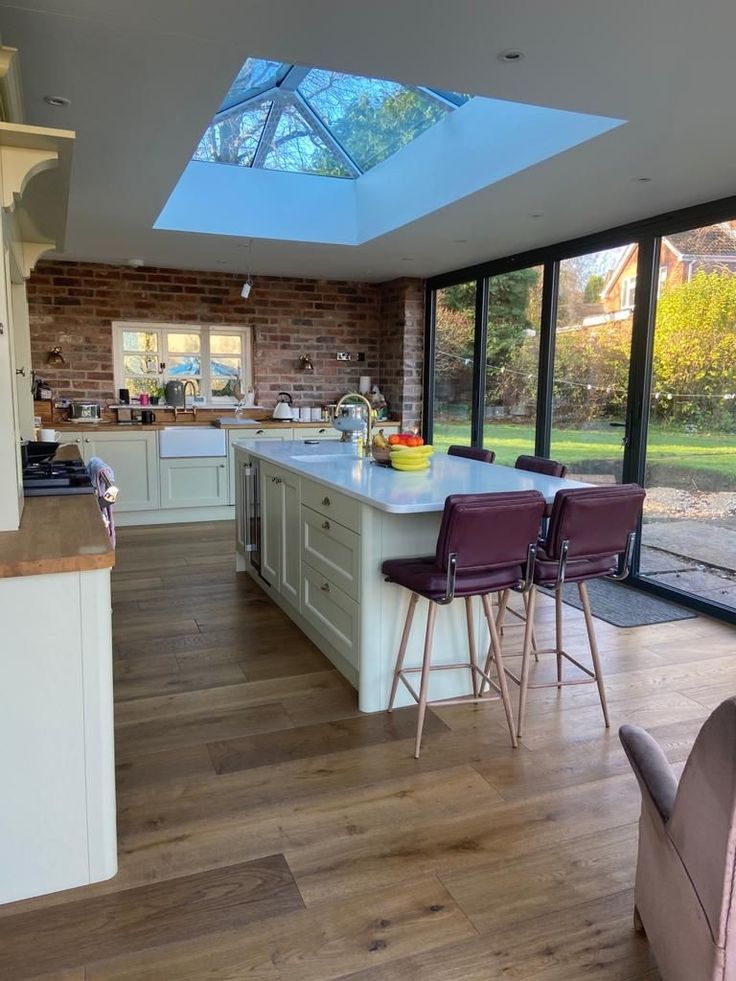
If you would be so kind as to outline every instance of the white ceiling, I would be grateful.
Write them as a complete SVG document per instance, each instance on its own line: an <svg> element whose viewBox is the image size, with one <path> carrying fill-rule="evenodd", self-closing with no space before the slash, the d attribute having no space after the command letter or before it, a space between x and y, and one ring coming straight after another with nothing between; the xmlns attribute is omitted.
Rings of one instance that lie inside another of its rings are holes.
<svg viewBox="0 0 736 981"><path fill-rule="evenodd" d="M252 249L252 273L375 280L428 275L612 226L622 222L736 193L736 108L732 78L736 7L732 0L646 0L556 0L518 0L504 3L470 0L216 0L19 0L0 4L1 41L20 48L27 122L77 130L65 257L116 262L139 256L148 264L245 272L246 243L232 238L156 231L151 228L222 96L246 56L266 57L442 88L627 119L627 125L533 167L383 237L357 247L255 240ZM521 47L527 58L511 66L497 61L499 50ZM53 111L42 100L47 93L72 99L69 109Z"/></svg>

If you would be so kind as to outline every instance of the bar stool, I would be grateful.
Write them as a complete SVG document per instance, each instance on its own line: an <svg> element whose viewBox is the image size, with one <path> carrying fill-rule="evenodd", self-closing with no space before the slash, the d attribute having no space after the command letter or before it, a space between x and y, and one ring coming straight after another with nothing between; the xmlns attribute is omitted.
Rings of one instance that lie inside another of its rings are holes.
<svg viewBox="0 0 736 981"><path fill-rule="evenodd" d="M543 496L535 491L472 495L450 495L446 500L434 557L387 559L381 568L387 580L410 589L411 595L396 662L388 709L392 712L399 682L403 683L419 706L414 757L419 757L426 706L430 704L455 704L500 698L504 706L512 744L516 746L513 716L507 685L500 642L489 598L490 594L511 589L532 589L537 530L544 507ZM469 653L468 662L431 665L432 647L437 607L451 603L455 597L465 598ZM432 670L455 670L466 667L470 670L472 695L428 702L429 675ZM420 596L429 600L422 666L408 669L403 666L414 614ZM483 670L478 666L472 614L472 599L480 595L491 639ZM408 680L407 675L415 672L421 675L419 694ZM528 653L531 643L531 627L525 630L524 649ZM499 694L483 698L482 690L487 685ZM489 673L494 661L499 683L494 682Z"/></svg>
<svg viewBox="0 0 736 981"><path fill-rule="evenodd" d="M493 463L496 455L494 451L485 449L455 444L448 447L447 454L474 460L486 463Z"/></svg>
<svg viewBox="0 0 736 981"><path fill-rule="evenodd" d="M645 491L635 484L560 490L555 497L546 538L538 543L533 587L528 593L527 622L533 623L536 586L555 588L555 647L548 649L532 649L533 654L555 653L557 663L557 681L544 683L529 684L530 652L526 647L522 654L521 678L506 671L520 688L517 735L522 736L528 689L593 683L597 685L606 728L610 725L600 660L586 583L597 578L625 579L628 575L633 547L641 516ZM563 648L563 585L566 581L577 583L584 616L592 663L592 670L581 663ZM562 681L562 658L572 663L588 677ZM509 595L506 591L500 598L497 626L501 627Z"/></svg>
<svg viewBox="0 0 736 981"><path fill-rule="evenodd" d="M521 455L516 459L515 468L559 478L564 478L567 473L567 467L559 462L538 456L530 455Z"/></svg>

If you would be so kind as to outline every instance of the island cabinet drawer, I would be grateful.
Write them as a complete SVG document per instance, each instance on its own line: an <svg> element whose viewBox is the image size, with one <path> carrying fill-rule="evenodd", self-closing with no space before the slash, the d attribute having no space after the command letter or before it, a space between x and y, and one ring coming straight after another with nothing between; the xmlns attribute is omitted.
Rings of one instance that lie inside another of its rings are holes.
<svg viewBox="0 0 736 981"><path fill-rule="evenodd" d="M354 499L308 479L302 477L302 503L323 515L343 525L356 533L360 533L360 503Z"/></svg>
<svg viewBox="0 0 736 981"><path fill-rule="evenodd" d="M308 507L302 505L302 556L303 560L354 599L359 600L360 536L335 521Z"/></svg>
<svg viewBox="0 0 736 981"><path fill-rule="evenodd" d="M302 616L355 668L359 668L360 605L354 600L315 569L302 562Z"/></svg>

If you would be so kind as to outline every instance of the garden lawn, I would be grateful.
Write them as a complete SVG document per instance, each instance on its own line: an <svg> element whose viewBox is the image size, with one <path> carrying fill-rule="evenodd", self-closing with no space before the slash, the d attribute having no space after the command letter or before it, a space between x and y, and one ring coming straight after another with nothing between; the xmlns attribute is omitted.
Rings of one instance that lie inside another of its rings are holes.
<svg viewBox="0 0 736 981"><path fill-rule="evenodd" d="M647 462L649 467L660 467L686 474L695 471L707 471L712 478L720 478L724 490L736 485L736 434L705 434L684 432L670 427L652 426L649 431L649 438ZM591 473L590 464L595 461L620 463L622 458L622 428L602 427L598 429L557 429L552 432L551 457L565 463L573 472L576 468ZM534 426L509 423L486 423L484 444L496 452L496 463L513 465L518 455L534 453ZM470 443L469 424L435 422L433 443L438 450L446 450L451 443Z"/></svg>

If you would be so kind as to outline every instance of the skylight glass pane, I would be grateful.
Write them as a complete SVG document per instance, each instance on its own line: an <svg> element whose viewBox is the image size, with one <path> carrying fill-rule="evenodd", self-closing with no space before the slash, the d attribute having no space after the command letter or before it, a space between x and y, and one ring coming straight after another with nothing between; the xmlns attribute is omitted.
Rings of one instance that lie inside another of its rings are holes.
<svg viewBox="0 0 736 981"><path fill-rule="evenodd" d="M393 82L379 79L347 75L315 67L306 77L299 87L299 91L338 141L348 152L362 170L368 170L397 151L444 117L449 110L430 98Z"/></svg>
<svg viewBox="0 0 736 981"><path fill-rule="evenodd" d="M269 101L253 108L234 113L210 125L199 144L193 156L193 160L232 164L242 166L251 166L271 105Z"/></svg>
<svg viewBox="0 0 736 981"><path fill-rule="evenodd" d="M350 177L348 171L293 105L285 104L263 164L266 169L340 177Z"/></svg>
<svg viewBox="0 0 736 981"><path fill-rule="evenodd" d="M245 62L222 102L219 111L224 111L274 86L287 72L291 65L276 61L249 58Z"/></svg>

